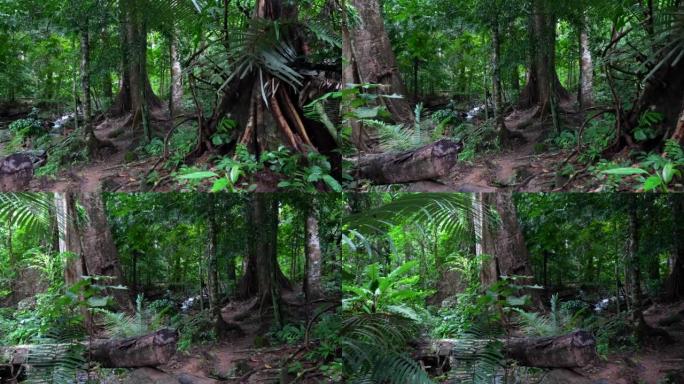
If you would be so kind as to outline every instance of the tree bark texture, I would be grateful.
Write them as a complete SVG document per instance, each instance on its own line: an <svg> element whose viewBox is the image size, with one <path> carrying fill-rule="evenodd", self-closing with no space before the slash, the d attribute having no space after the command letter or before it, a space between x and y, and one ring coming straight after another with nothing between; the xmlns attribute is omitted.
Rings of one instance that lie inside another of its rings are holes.
<svg viewBox="0 0 684 384"><path fill-rule="evenodd" d="M167 329L162 329L153 333L141 336L122 339L95 340L85 344L88 358L92 361L98 363L104 368L125 368L152 367L166 364L175 353L179 334L175 330ZM0 366L5 365L17 366L30 365L31 351L37 348L46 349L51 345L31 346L27 345L8 347L0 347ZM53 349L65 351L68 345L60 344L55 344Z"/></svg>
<svg viewBox="0 0 684 384"><path fill-rule="evenodd" d="M182 112L183 85L182 70L180 59L180 55L178 43L177 32L174 30L169 36L170 57L171 63L170 95L169 106L171 116L176 116Z"/></svg>
<svg viewBox="0 0 684 384"><path fill-rule="evenodd" d="M387 99L383 101L397 123L410 124L414 122L413 112L406 88L400 73L389 38L384 26L381 1L377 0L350 0L357 11L360 19L360 25L350 28L351 51L359 80L365 84L378 84L384 86L379 91L384 94L394 94L403 95L402 99Z"/></svg>
<svg viewBox="0 0 684 384"><path fill-rule="evenodd" d="M355 172L358 178L370 180L377 184L402 184L425 180L437 179L447 176L450 170L457 161L462 145L449 140L444 139L415 150L401 153L388 153L377 155L369 155L361 157L357 162Z"/></svg>
<svg viewBox="0 0 684 384"><path fill-rule="evenodd" d="M546 368L578 368L587 366L597 359L596 342L592 335L584 331L578 331L564 335L552 337L502 339L504 357L514 360L520 365L529 367ZM457 360L470 358L483 350L490 340L461 340L445 339L439 340L424 341L420 343L416 354L419 359L439 357L448 357ZM468 350L468 354L463 354L464 349ZM468 348L463 347L467 342Z"/></svg>
<svg viewBox="0 0 684 384"><path fill-rule="evenodd" d="M305 291L308 302L321 298L323 295L323 291L321 283L322 259L321 247L320 243L319 224L315 209L312 208L306 220L306 237L307 251L306 270Z"/></svg>
<svg viewBox="0 0 684 384"><path fill-rule="evenodd" d="M580 26L579 40L580 44L580 105L582 109L587 109L593 107L593 59L589 43L588 22L588 18L585 16Z"/></svg>
<svg viewBox="0 0 684 384"><path fill-rule="evenodd" d="M547 0L533 0L533 10L530 19L530 61L527 84L521 93L518 107L529 108L540 105L542 114L554 107L552 103L565 99L569 99L569 94L561 84L556 71L556 50L555 46L556 38L556 18Z"/></svg>

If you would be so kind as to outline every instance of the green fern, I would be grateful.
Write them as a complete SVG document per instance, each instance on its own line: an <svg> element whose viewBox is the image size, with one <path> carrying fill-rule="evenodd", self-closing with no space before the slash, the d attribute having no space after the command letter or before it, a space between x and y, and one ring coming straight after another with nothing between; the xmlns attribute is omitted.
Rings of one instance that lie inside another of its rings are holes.
<svg viewBox="0 0 684 384"><path fill-rule="evenodd" d="M136 301L136 309L134 314L118 313L112 312L105 309L96 309L95 311L103 316L103 320L106 332L111 338L122 338L145 335L158 329L165 325L167 317L166 315L167 309L158 312L149 308L143 308L144 299L142 295L138 295Z"/></svg>
<svg viewBox="0 0 684 384"><path fill-rule="evenodd" d="M405 317L393 314L374 313L349 315L343 321L341 336L342 357L347 376L347 382L353 383L394 384L414 383L419 384L428 384L433 383L417 362L410 358L404 351L408 342L418 334L418 329L415 323Z"/></svg>

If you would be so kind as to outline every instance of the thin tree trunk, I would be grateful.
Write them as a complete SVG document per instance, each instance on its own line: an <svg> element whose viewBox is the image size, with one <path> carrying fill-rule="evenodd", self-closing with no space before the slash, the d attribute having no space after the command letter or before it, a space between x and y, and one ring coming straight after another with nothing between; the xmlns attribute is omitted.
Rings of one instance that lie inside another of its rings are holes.
<svg viewBox="0 0 684 384"><path fill-rule="evenodd" d="M306 266L307 268L305 286L306 297L309 302L323 297L323 291L321 282L322 258L319 231L319 223L314 209L311 209L306 221L307 255Z"/></svg>
<svg viewBox="0 0 684 384"><path fill-rule="evenodd" d="M675 301L679 299L684 299L684 197L678 194L674 194L669 197L673 221L672 231L673 245L671 252L671 272L665 284L665 289L667 300Z"/></svg>
<svg viewBox="0 0 684 384"><path fill-rule="evenodd" d="M498 23L498 19L494 19L492 26L492 75L494 99L494 108L496 127L499 131L499 139L501 144L505 146L509 144L511 135L506 126L503 109L503 88L501 78L500 53L501 49L500 38L500 31Z"/></svg>
<svg viewBox="0 0 684 384"><path fill-rule="evenodd" d="M628 244L627 256L628 256L628 272L631 288L630 292L631 300L631 315L635 330L635 335L640 343L644 341L646 326L642 308L641 273L639 255L639 239L640 233L637 202L637 195L629 195L628 210L629 223Z"/></svg>
<svg viewBox="0 0 684 384"><path fill-rule="evenodd" d="M172 116L176 116L182 112L183 85L182 80L182 71L180 59L180 54L178 44L177 32L174 30L169 36L170 55L171 65L170 92L170 99L169 108Z"/></svg>
<svg viewBox="0 0 684 384"><path fill-rule="evenodd" d="M585 16L580 26L580 40L580 94L580 105L582 109L587 109L593 107L593 60L589 42L588 25L588 18Z"/></svg>

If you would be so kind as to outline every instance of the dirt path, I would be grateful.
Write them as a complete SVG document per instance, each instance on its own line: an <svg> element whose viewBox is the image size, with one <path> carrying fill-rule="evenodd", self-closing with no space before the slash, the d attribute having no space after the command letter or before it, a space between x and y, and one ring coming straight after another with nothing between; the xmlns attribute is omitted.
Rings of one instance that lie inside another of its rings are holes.
<svg viewBox="0 0 684 384"><path fill-rule="evenodd" d="M134 132L129 128L123 128L131 117L127 115L122 117L106 119L97 126L94 131L97 138L104 142L111 143L112 147L102 149L98 157L87 164L81 165L62 172L56 177L46 177L33 179L30 184L30 189L40 191L48 190L55 191L78 190L88 192L95 192L100 190L102 185L106 182L106 190L129 191L139 191L139 181L156 162L158 158L151 158L140 161L131 161L127 157L133 154ZM163 124L167 123L164 116L164 111L159 111L157 121Z"/></svg>
<svg viewBox="0 0 684 384"><path fill-rule="evenodd" d="M549 128L533 117L537 110L516 112L507 118L506 125L513 133L523 137L524 141L518 140L513 147L494 154L484 154L471 164L459 163L451 170L451 177L446 180L442 180L449 190L463 192L494 192L504 190L537 192L554 190L563 180L556 179L555 166L566 158L564 153L536 153L535 146L542 141Z"/></svg>
<svg viewBox="0 0 684 384"><path fill-rule="evenodd" d="M655 305L644 312L646 320L651 326L661 328L667 331L673 340L668 344L658 340L649 340L647 345L637 352L618 354L609 356L605 362L593 368L589 375L594 382L602 384L637 384L684 383L684 301L676 304L666 305ZM665 381L668 375L673 375L678 372L679 376L675 381Z"/></svg>
<svg viewBox="0 0 684 384"><path fill-rule="evenodd" d="M203 347L197 347L184 355L179 354L169 365L165 371L178 375L185 373L194 376L219 380L224 383L281 383L281 368L284 362L293 354L300 350L301 346L297 345L270 346L265 335L269 330L268 321L260 318L259 309L256 305L256 298L248 301L238 302L232 302L222 309L222 317L229 325L238 325L240 330L229 331L223 342ZM290 308L302 308L301 290L283 291L283 299ZM299 383L317 383L322 381L300 380ZM307 363L303 363L301 369L308 368ZM293 315L300 316L301 312Z"/></svg>

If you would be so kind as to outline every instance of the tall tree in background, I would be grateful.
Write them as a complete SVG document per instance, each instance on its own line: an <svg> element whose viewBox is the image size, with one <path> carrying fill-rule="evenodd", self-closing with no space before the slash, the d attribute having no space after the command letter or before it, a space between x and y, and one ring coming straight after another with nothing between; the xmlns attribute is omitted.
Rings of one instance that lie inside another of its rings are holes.
<svg viewBox="0 0 684 384"><path fill-rule="evenodd" d="M477 253L487 255L491 258L484 261L481 271L481 281L484 286L488 286L499 280L500 276L533 276L524 237L518 221L516 208L511 194L503 193L482 193L473 197L475 206L476 218L475 224L476 236L478 242ZM497 214L493 216L485 214L485 210L494 209ZM494 218L500 219L499 224L490 220Z"/></svg>
<svg viewBox="0 0 684 384"><path fill-rule="evenodd" d="M323 291L321 283L322 261L322 254L320 241L319 222L317 215L317 208L311 207L306 218L306 247L307 251L306 266L306 275L304 283L304 289L308 302L316 300L323 296Z"/></svg>
<svg viewBox="0 0 684 384"><path fill-rule="evenodd" d="M379 0L348 0L354 7L359 16L358 25L351 21L347 21L346 30L344 34L345 40L344 77L343 82L347 84L377 84L385 86L379 91L384 94L401 94L402 98L382 99L396 122L410 125L414 120L413 112L406 88L398 68L395 56L389 38L385 29L381 3ZM363 137L358 134L357 139Z"/></svg>
<svg viewBox="0 0 684 384"><path fill-rule="evenodd" d="M108 114L117 115L128 113L133 113L132 124L136 127L140 121L144 125L149 125L149 113L151 109L161 107L162 103L157 97L152 89L147 70L147 43L148 23L147 18L152 16L145 11L147 1L121 0L119 4L119 14L121 25L122 59L122 69L119 93Z"/></svg>
<svg viewBox="0 0 684 384"><path fill-rule="evenodd" d="M668 299L673 301L684 298L684 197L678 194L674 194L669 197L673 221L672 236L673 246L672 246L670 262L671 268L670 275L665 284L665 292Z"/></svg>
<svg viewBox="0 0 684 384"><path fill-rule="evenodd" d="M631 194L627 196L628 202L628 224L627 263L628 278L630 291L631 313L632 321L635 328L635 334L639 342L643 342L648 326L645 321L643 313L643 303L641 272L639 256L640 223L638 213L638 206L637 195Z"/></svg>
<svg viewBox="0 0 684 384"><path fill-rule="evenodd" d="M561 100L567 100L571 97L560 82L556 70L556 31L557 17L552 0L531 0L531 6L532 12L529 17L529 39L530 43L529 62L527 84L521 93L519 103L520 107L528 108L540 106L542 115L557 108Z"/></svg>
<svg viewBox="0 0 684 384"><path fill-rule="evenodd" d="M580 105L582 109L587 109L592 107L594 102L593 93L593 58L590 45L589 34L590 23L587 15L583 14L580 18L578 29L579 29L580 64L580 78L579 99Z"/></svg>
<svg viewBox="0 0 684 384"><path fill-rule="evenodd" d="M244 298L258 296L257 302L262 311L268 307L272 307L278 324L282 321L281 300L281 289L290 289L290 283L281 270L277 260L278 198L274 195L259 193L251 196L246 208L246 213L248 228L247 254L244 269L244 274L238 288L240 296Z"/></svg>

